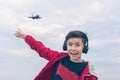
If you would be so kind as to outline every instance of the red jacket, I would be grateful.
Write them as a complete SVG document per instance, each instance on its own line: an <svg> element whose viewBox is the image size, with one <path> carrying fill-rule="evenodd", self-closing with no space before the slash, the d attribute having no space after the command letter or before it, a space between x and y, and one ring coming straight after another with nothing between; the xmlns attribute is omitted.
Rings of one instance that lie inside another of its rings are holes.
<svg viewBox="0 0 120 80"><path fill-rule="evenodd" d="M35 40L32 36L28 35L25 37L25 41L31 48L32 49L38 52L39 55L44 58L48 60L49 62L47 64L35 78L34 80L51 80L53 70L53 66L56 62L65 57L68 56L67 52L61 52L61 53L57 51L52 50L49 48L45 47L44 43L43 45L42 42ZM89 66L89 64L88 64L85 69L81 75L79 80L98 80L94 73L94 68Z"/></svg>

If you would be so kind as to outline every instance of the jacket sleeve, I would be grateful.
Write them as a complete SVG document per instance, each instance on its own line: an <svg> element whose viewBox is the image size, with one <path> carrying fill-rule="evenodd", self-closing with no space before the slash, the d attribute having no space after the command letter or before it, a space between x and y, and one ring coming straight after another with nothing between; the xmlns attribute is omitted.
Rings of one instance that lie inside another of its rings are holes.
<svg viewBox="0 0 120 80"><path fill-rule="evenodd" d="M25 37L25 42L29 45L31 49L36 50L34 51L38 52L39 55L44 58L48 60L52 60L51 59L59 54L59 52L52 50L49 48L48 48L40 41L35 40L32 36L28 35Z"/></svg>
<svg viewBox="0 0 120 80"><path fill-rule="evenodd" d="M89 63L88 64L83 72L81 76L83 76L79 79L82 80L98 80L97 76L96 75L94 67Z"/></svg>
<svg viewBox="0 0 120 80"><path fill-rule="evenodd" d="M98 80L97 75L96 77L96 73L94 67L94 66L89 63L88 62L89 68L89 72L90 76L86 76L85 79L86 80Z"/></svg>
<svg viewBox="0 0 120 80"><path fill-rule="evenodd" d="M84 80L98 80L96 76L90 75L91 76L86 76L85 75Z"/></svg>

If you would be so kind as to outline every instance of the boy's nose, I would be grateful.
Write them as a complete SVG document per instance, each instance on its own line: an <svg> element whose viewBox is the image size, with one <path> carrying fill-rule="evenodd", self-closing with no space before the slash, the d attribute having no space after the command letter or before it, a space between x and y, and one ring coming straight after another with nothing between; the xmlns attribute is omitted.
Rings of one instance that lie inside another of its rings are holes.
<svg viewBox="0 0 120 80"><path fill-rule="evenodd" d="M77 49L76 48L74 45L70 48L73 50Z"/></svg>

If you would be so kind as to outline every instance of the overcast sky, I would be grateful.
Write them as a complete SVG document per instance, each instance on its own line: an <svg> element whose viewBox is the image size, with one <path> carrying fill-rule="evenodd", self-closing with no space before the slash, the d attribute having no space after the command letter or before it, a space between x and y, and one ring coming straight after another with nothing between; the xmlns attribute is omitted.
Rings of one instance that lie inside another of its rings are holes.
<svg viewBox="0 0 120 80"><path fill-rule="evenodd" d="M100 80L119 80L120 78L119 73L120 75L120 20L120 11L119 9L120 5L120 1L118 0L0 0L0 28L1 26L0 33L0 67L0 80L33 80L34 78L45 65L48 62L42 58L40 58L38 54L34 51L30 49L30 48L24 41L24 40L16 38L14 34L17 28L20 28L28 34L32 35L34 37L39 40L40 40L48 47L55 50L62 51L62 48L63 42L67 33L72 30L80 30L84 32L88 35L89 41L89 51L87 55L83 54L83 59L90 61L94 66L99 79ZM38 20L33 20L27 17L33 15L39 14L42 18Z"/></svg>

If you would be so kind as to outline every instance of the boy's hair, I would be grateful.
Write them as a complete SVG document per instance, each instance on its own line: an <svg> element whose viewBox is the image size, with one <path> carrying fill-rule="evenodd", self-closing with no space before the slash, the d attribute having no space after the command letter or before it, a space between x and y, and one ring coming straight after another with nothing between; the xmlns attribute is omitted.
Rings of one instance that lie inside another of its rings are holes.
<svg viewBox="0 0 120 80"><path fill-rule="evenodd" d="M66 36L63 46L63 50L66 51L67 49L67 43L68 39L73 38L81 38L83 42L84 46L84 47L82 52L86 54L88 51L88 38L86 34L81 31L75 30L70 32L66 35Z"/></svg>

